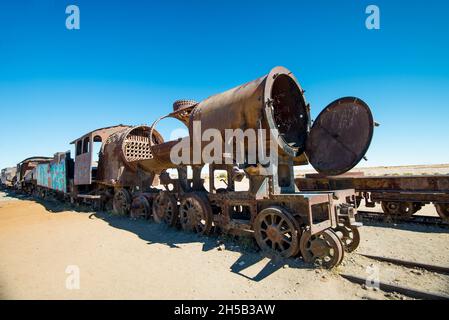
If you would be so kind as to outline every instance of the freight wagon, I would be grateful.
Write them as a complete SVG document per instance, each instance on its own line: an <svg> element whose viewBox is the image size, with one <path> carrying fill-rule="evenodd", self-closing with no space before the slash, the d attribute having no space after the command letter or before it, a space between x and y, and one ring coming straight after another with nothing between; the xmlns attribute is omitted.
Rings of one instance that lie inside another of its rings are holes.
<svg viewBox="0 0 449 320"><path fill-rule="evenodd" d="M17 169L16 182L15 186L18 190L29 194L33 194L36 189L36 172L35 170L38 165L44 163L49 163L53 158L38 156L34 156L36 157L31 157L24 160L17 165Z"/></svg>
<svg viewBox="0 0 449 320"><path fill-rule="evenodd" d="M377 176L364 177L362 173L358 173L351 176L347 175L328 177L314 174L308 175L304 178L295 179L297 186L303 190L316 191L348 189L347 188L355 189L356 193L356 203L358 207L364 199L366 207L374 207L376 203L381 204L384 214L392 216L402 216L409 217L416 213L426 204L433 204L442 219L449 221L449 175L394 176L389 176L375 177Z"/></svg>
<svg viewBox="0 0 449 320"><path fill-rule="evenodd" d="M36 191L38 195L44 198L48 195L52 194L62 198L72 193L73 189L74 162L71 158L70 151L63 153L56 153L51 161L45 163L41 163L34 169L36 178Z"/></svg>

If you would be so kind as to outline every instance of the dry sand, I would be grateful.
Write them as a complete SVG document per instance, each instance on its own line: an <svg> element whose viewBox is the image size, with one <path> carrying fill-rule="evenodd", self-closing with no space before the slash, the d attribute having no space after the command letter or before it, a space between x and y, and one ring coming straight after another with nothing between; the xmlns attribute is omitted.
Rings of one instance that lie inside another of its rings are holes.
<svg viewBox="0 0 449 320"><path fill-rule="evenodd" d="M346 255L344 264L333 271L318 270L295 259L272 261L250 248L242 248L242 242L226 239L220 248L218 236L202 237L141 220L137 221L102 214L84 213L67 210L64 206L50 202L40 203L30 200L19 200L0 194L0 298L5 299L396 299L402 297L388 295L383 292L367 290L340 277L338 273L347 273L367 277L366 268L372 264L379 267L380 280L405 285L426 291L449 294L449 277L428 272L417 272L404 268L371 261L354 253ZM364 227L361 231L363 241L357 252L386 255L441 265L449 266L449 230L434 227L378 225ZM80 271L80 290L70 290L66 289L66 268L71 265L78 266Z"/></svg>

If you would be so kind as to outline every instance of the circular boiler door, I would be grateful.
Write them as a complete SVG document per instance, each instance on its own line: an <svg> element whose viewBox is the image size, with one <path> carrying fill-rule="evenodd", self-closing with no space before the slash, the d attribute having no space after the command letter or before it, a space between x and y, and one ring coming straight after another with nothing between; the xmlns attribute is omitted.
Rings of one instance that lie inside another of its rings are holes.
<svg viewBox="0 0 449 320"><path fill-rule="evenodd" d="M374 128L374 123L372 114L370 109L366 103L359 99L354 97L346 97L334 101L321 112L314 123L307 139L306 148L306 153L311 164L319 173L329 176L334 176L342 174L356 166L365 155L368 149L372 139Z"/></svg>

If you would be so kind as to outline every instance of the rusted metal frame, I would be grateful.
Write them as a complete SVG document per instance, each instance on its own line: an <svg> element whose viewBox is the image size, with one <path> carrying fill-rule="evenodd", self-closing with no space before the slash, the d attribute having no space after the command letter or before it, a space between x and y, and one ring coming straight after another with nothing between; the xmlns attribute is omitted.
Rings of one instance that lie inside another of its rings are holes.
<svg viewBox="0 0 449 320"><path fill-rule="evenodd" d="M321 195L314 195L311 197L307 197L308 209L307 216L311 234L314 235L332 227L334 221L335 223L334 212L332 206L332 194L323 194ZM329 219L315 224L313 217L313 205L327 204L328 214Z"/></svg>
<svg viewBox="0 0 449 320"><path fill-rule="evenodd" d="M82 194L78 194L77 197L78 198L86 199L91 200L101 200L102 198L102 196L100 195L90 195Z"/></svg>
<svg viewBox="0 0 449 320"><path fill-rule="evenodd" d="M248 225L252 226L256 215L257 215L257 201L254 199L250 199L246 200L226 200L226 203L228 207L227 215L228 213L230 220L231 223L234 219L231 218L230 213L230 208L234 206L244 206L249 207L251 216Z"/></svg>
<svg viewBox="0 0 449 320"><path fill-rule="evenodd" d="M201 173L203 166L191 166L192 172L192 177L191 179L187 177L187 170L184 178L187 182L189 192L190 191L196 191L201 192L205 191L204 186L204 179L201 179Z"/></svg>
<svg viewBox="0 0 449 320"><path fill-rule="evenodd" d="M209 192L212 193L216 193L215 184L215 169L212 163L210 166L209 164Z"/></svg>
<svg viewBox="0 0 449 320"><path fill-rule="evenodd" d="M92 184L92 163L93 159L92 144L92 132L83 136L82 138L78 139L74 142L75 148L75 185L88 185ZM83 152L85 148L84 144L87 137L89 140L89 147L87 152ZM81 153L77 155L77 145L81 140Z"/></svg>
<svg viewBox="0 0 449 320"><path fill-rule="evenodd" d="M216 222L219 227L226 231L228 231L230 227L230 223L229 206L227 202L228 201L222 201L217 203L221 209L219 214L218 215L214 215L213 220L214 218L214 222Z"/></svg>
<svg viewBox="0 0 449 320"><path fill-rule="evenodd" d="M308 211L306 215L308 222L312 235L317 234L325 230L336 226L338 221L337 214L335 208L333 204L333 192L320 193L316 192L317 193L303 193L289 194L273 195L269 198L274 201L285 202L289 202L304 201L307 203ZM318 223L314 223L313 214L313 206L321 204L326 204L328 211L328 219L324 221Z"/></svg>
<svg viewBox="0 0 449 320"><path fill-rule="evenodd" d="M128 125L126 125L120 124L120 125L105 127L96 129L87 133L79 138L71 142L70 143L70 144L74 144L80 140L82 140L89 136L93 134L94 136L99 135L99 133L112 131L117 130L117 127L120 131L122 129L132 127Z"/></svg>
<svg viewBox="0 0 449 320"><path fill-rule="evenodd" d="M77 149L77 145L80 140L82 143L81 151L85 150L84 143L87 137L89 140L89 148L87 152L77 155L75 152L75 185L90 185L93 183L92 178L93 150L94 138L98 136L101 138L102 144L102 152L108 138L112 135L121 131L132 128L132 127L123 125L114 126L98 129L90 132L75 140L70 143L75 145L75 149ZM101 181L107 185L108 181ZM101 162L98 165L98 169L100 169Z"/></svg>
<svg viewBox="0 0 449 320"><path fill-rule="evenodd" d="M391 191L395 190L398 191L406 191L419 193L424 192L440 192L445 193L449 192L449 175L445 175L441 176L437 175L431 176L407 176L385 177L369 177L353 178L353 182L355 189L359 190L374 191L380 190Z"/></svg>
<svg viewBox="0 0 449 320"><path fill-rule="evenodd" d="M215 175L215 171L220 170L226 171L227 173L227 182L226 180L227 187L226 189L231 192L235 191L235 182L232 178L232 173L233 165L223 164L219 164L211 163L213 164L209 164L209 191L210 193L214 193L216 192L215 183L216 178Z"/></svg>
<svg viewBox="0 0 449 320"><path fill-rule="evenodd" d="M357 213L355 206L355 202L356 194L354 189L347 189L343 190L336 190L332 191L333 193L333 208L336 212L331 216L336 217L336 221L332 221L332 228L336 228L341 219L345 220L348 227L352 226L357 227L361 224L356 222L355 217Z"/></svg>
<svg viewBox="0 0 449 320"><path fill-rule="evenodd" d="M385 177L354 177L348 176L328 177L324 177L321 175L307 175L306 178L299 178L295 180L298 186L302 185L311 190L319 190L325 188L326 190L332 186L336 187L339 189L344 188L345 185L355 189L358 192L410 192L419 194L422 193L438 193L447 194L449 191L449 176L413 176ZM379 184L384 187L379 188Z"/></svg>
<svg viewBox="0 0 449 320"><path fill-rule="evenodd" d="M247 192L227 192L225 193L209 193L208 196L209 200L220 208L220 214L214 216L214 221L223 229L227 232L232 229L247 230L252 230L252 226L255 218L257 214L257 201L251 193ZM239 205L250 207L251 217L248 223L244 223L235 221L231 217L230 211L232 206L241 206Z"/></svg>
<svg viewBox="0 0 449 320"><path fill-rule="evenodd" d="M357 196L360 200L361 202L364 198L365 202L365 206L370 208L374 208L376 206L376 202L372 200L370 192L356 192L357 194Z"/></svg>
<svg viewBox="0 0 449 320"><path fill-rule="evenodd" d="M372 191L362 190L362 192L370 192L370 198L372 202L390 201L405 202L421 202L426 204L434 202L435 203L449 203L449 193L418 192L391 192L383 190L376 191Z"/></svg>
<svg viewBox="0 0 449 320"><path fill-rule="evenodd" d="M358 215L361 220L365 222L383 222L388 221L408 223L418 224L425 225L434 226L445 227L449 226L449 222L444 221L440 217L432 216L414 215L410 217L398 216L388 216L383 213L379 213L358 210Z"/></svg>
<svg viewBox="0 0 449 320"><path fill-rule="evenodd" d="M277 167L276 174L272 176L271 183L272 183L271 190L272 188L272 193L276 195L289 194L296 193L297 189L294 179L294 173L293 158L284 157L280 157L278 161ZM280 167L288 167L288 176L289 184L281 187Z"/></svg>

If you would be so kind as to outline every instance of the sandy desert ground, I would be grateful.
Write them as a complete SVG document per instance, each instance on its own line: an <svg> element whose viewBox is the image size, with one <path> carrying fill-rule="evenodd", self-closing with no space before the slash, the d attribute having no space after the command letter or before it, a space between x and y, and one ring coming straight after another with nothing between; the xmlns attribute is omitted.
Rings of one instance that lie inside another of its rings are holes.
<svg viewBox="0 0 449 320"><path fill-rule="evenodd" d="M0 193L0 299L409 299L400 295L371 290L343 279L339 274L343 273L367 277L367 267L377 266L381 281L403 285L429 292L449 295L449 276L372 261L356 253L378 254L449 267L449 230L436 227L409 225L375 225L362 227L362 244L355 253L347 254L342 265L331 271L317 269L299 259L271 260L256 251L251 241L241 241L217 236L205 237L187 233L143 220L134 221L101 213L76 212L66 206L53 202L37 202L31 199L20 199ZM80 273L80 289L71 290L66 288L68 266L76 266Z"/></svg>

